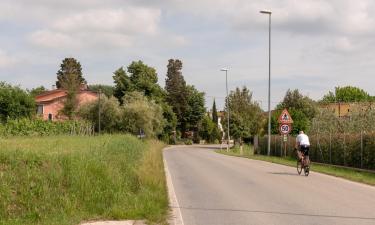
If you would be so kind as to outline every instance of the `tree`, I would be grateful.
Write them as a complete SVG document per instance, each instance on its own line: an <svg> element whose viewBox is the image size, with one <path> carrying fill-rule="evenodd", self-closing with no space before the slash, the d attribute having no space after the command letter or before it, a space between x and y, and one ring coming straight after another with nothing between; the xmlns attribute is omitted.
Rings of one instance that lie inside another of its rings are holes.
<svg viewBox="0 0 375 225"><path fill-rule="evenodd" d="M108 98L111 98L109 97L113 96L114 91L114 87L110 85L98 84L94 84L96 85L90 85L89 84L88 89L95 92L99 92L100 89L102 93Z"/></svg>
<svg viewBox="0 0 375 225"><path fill-rule="evenodd" d="M72 58L65 58L60 66L60 68L57 73L57 77L56 86L59 88L65 89L67 93L66 99L65 100L63 110L62 108L61 113L71 119L73 118L76 112L78 104L77 96L77 92L78 92L82 84L87 84L86 80L83 78L81 65L76 59Z"/></svg>
<svg viewBox="0 0 375 225"><path fill-rule="evenodd" d="M36 107L34 99L28 93L17 86L12 86L4 82L0 82L0 122L5 122L9 119L29 118L35 113Z"/></svg>
<svg viewBox="0 0 375 225"><path fill-rule="evenodd" d="M260 133L263 121L262 111L258 103L252 99L252 92L245 87L241 89L237 87L235 91L231 91L231 92L226 100L225 114L229 113L228 112L228 104L230 111L230 134L234 139L241 140L244 138L247 138ZM228 132L225 130L226 134Z"/></svg>
<svg viewBox="0 0 375 225"><path fill-rule="evenodd" d="M100 112L101 118L100 116L101 122L101 130L108 132L115 132L120 130L119 122L121 118L121 109L118 101L114 96L109 97L109 98L102 94L100 101L100 106L101 114ZM81 117L87 120L92 122L95 126L95 130L98 130L98 126L99 122L98 118L99 114L98 115L99 107L99 100L95 100L97 101L90 102L80 107L78 114Z"/></svg>
<svg viewBox="0 0 375 225"><path fill-rule="evenodd" d="M133 61L127 68L128 75L122 67L115 72L113 77L115 85L115 89L114 94L119 100L122 104L123 97L128 93L136 91L143 93L147 97L154 100L158 103L164 101L165 92L164 91L157 82L158 82L157 74L155 69L145 64L141 61Z"/></svg>
<svg viewBox="0 0 375 225"><path fill-rule="evenodd" d="M82 75L82 70L80 62L79 62L74 58L65 58L60 66L60 70L57 72L57 76L56 87L59 88L64 88L62 84L67 82L67 80L71 80L70 76L74 76L74 78L79 84L79 85L88 83L85 80Z"/></svg>
<svg viewBox="0 0 375 225"><path fill-rule="evenodd" d="M335 93L330 92L324 96L323 97L322 102L324 103L345 102L360 102L373 101L375 97L372 97L366 92L364 90L357 87L350 86L346 86L344 87L335 87Z"/></svg>
<svg viewBox="0 0 375 225"><path fill-rule="evenodd" d="M214 98L212 109L212 120L217 126L218 122L218 117L216 105L215 99Z"/></svg>
<svg viewBox="0 0 375 225"><path fill-rule="evenodd" d="M134 90L140 92L144 93L145 96L150 98L156 101L157 102L161 102L165 94L164 93L162 89L157 82L158 82L158 77L156 71L153 67L150 67L142 62L143 61L133 61L128 67L128 72L130 75L130 80L133 86Z"/></svg>
<svg viewBox="0 0 375 225"><path fill-rule="evenodd" d="M187 126L185 117L188 107L187 90L186 83L183 76L181 71L182 69L182 62L178 59L169 59L167 67L167 75L165 88L167 92L166 101L172 106L173 110L177 117L179 130L183 133L186 131L186 126Z"/></svg>
<svg viewBox="0 0 375 225"><path fill-rule="evenodd" d="M276 119L278 117L282 110L286 108L289 112L294 122L293 127L292 133L297 134L299 130L307 131L311 124L312 120L315 116L317 114L318 110L316 102L308 97L301 94L298 89L292 90L288 89L286 93L282 102L276 106L277 112ZM273 129L273 131L277 130L278 134L278 127L277 120L271 125L275 128L276 127L277 129Z"/></svg>
<svg viewBox="0 0 375 225"><path fill-rule="evenodd" d="M216 123L212 121L213 120L206 115L202 118L202 119L199 126L199 136L203 139L207 141L209 143L216 143L214 142L220 140L221 137L220 132Z"/></svg>
<svg viewBox="0 0 375 225"><path fill-rule="evenodd" d="M206 110L205 109L205 103L204 94L203 92L199 92L194 86L188 85L187 88L187 96L188 106L184 117L186 122L186 127L190 130L194 130L196 131L198 127L198 123L200 122L204 115Z"/></svg>
<svg viewBox="0 0 375 225"><path fill-rule="evenodd" d="M121 124L124 130L133 134L138 134L142 131L148 137L156 137L162 133L164 126L165 122L163 116L163 112L161 106L155 103L154 101L147 98L140 92L131 92L124 97L123 111L121 119Z"/></svg>
<svg viewBox="0 0 375 225"><path fill-rule="evenodd" d="M35 97L40 94L48 90L43 86L39 86L39 87L34 88L30 90L27 90L27 91L30 95L30 96L34 98Z"/></svg>
<svg viewBox="0 0 375 225"><path fill-rule="evenodd" d="M123 98L127 92L131 92L133 89L131 81L125 70L121 67L115 71L113 77L115 85L114 88L114 96L118 99L121 104L123 104Z"/></svg>

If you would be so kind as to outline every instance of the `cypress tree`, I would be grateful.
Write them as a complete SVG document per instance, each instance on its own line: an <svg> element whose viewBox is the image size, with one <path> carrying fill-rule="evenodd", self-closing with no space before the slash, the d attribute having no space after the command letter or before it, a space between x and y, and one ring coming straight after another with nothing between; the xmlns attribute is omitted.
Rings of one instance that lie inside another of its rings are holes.
<svg viewBox="0 0 375 225"><path fill-rule="evenodd" d="M218 117L217 112L215 98L213 102L212 113L212 120L217 126L218 122Z"/></svg>
<svg viewBox="0 0 375 225"><path fill-rule="evenodd" d="M186 128L186 123L185 114L188 108L187 93L186 83L183 76L181 71L182 69L182 62L178 59L169 59L167 67L167 75L165 88L167 92L167 102L172 106L173 110L177 117L178 123L178 127L182 133Z"/></svg>

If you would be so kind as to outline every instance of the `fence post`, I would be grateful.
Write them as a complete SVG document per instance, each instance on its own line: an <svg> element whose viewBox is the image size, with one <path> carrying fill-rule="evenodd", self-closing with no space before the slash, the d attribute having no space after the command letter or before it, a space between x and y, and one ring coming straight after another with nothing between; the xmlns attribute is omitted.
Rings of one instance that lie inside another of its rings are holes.
<svg viewBox="0 0 375 225"><path fill-rule="evenodd" d="M328 137L330 137L329 152L330 164L332 164L332 134L330 131L330 136Z"/></svg>
<svg viewBox="0 0 375 225"><path fill-rule="evenodd" d="M345 136L346 136L344 131L344 143L343 141L344 147L344 166L346 166L346 159L345 152L346 154L345 147L346 147L345 142Z"/></svg>
<svg viewBox="0 0 375 225"><path fill-rule="evenodd" d="M277 148L277 135L273 136L276 137L274 139L275 143L274 152L274 156L276 156Z"/></svg>
<svg viewBox="0 0 375 225"><path fill-rule="evenodd" d="M361 136L360 134L361 140L361 157L360 155L361 159L361 168L363 168L363 130L361 130Z"/></svg>

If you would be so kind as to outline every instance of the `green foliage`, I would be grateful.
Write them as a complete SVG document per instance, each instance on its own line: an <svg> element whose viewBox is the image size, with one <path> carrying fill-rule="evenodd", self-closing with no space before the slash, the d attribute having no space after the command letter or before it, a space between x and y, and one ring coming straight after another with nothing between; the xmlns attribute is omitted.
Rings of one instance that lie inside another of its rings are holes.
<svg viewBox="0 0 375 225"><path fill-rule="evenodd" d="M32 88L31 90L27 90L27 91L31 96L32 97L34 98L38 95L48 90L43 86L38 86L40 87Z"/></svg>
<svg viewBox="0 0 375 225"><path fill-rule="evenodd" d="M86 84L86 80L82 77L82 69L80 63L76 59L72 58L65 58L62 63L60 69L57 73L57 77L56 86L59 88L66 89L67 93L63 108L61 111L61 113L71 119L74 117L78 106L77 92L78 92L82 84Z"/></svg>
<svg viewBox="0 0 375 225"><path fill-rule="evenodd" d="M60 66L60 70L57 72L57 76L56 87L59 88L66 88L66 85L72 86L71 82L78 83L78 86L82 84L86 84L87 83L85 79L83 78L81 64L74 58L65 58Z"/></svg>
<svg viewBox="0 0 375 225"><path fill-rule="evenodd" d="M297 134L299 130L308 131L311 125L312 120L318 112L317 104L313 100L308 97L301 94L298 89L292 90L288 90L282 102L276 106L277 111L274 113L277 113L274 118L272 126L274 131L276 131L276 126L278 131L274 133L279 133L278 128L277 120L281 112L285 107L289 112L294 122L293 127L292 134Z"/></svg>
<svg viewBox="0 0 375 225"><path fill-rule="evenodd" d="M185 113L184 119L186 123L185 127L189 130L196 130L200 121L201 121L205 113L205 104L204 93L199 91L193 86L188 85L187 88L187 97L188 105L187 109Z"/></svg>
<svg viewBox="0 0 375 225"><path fill-rule="evenodd" d="M29 138L12 138L0 140L0 159L1 171L0 194L0 224L13 224L48 225L52 224L67 225L79 224L84 221L90 220L127 219L146 219L153 223L161 224L165 219L168 208L168 202L162 157L163 144L153 141L142 142L129 135L105 135L93 137L71 137L65 136Z"/></svg>
<svg viewBox="0 0 375 225"><path fill-rule="evenodd" d="M157 82L158 82L158 77L155 69L145 64L141 61L133 61L128 67L128 72L130 75L130 81L132 82L133 90L131 91L137 91L142 93L147 97L156 101L156 102L160 102L164 99L165 94L163 90L159 85Z"/></svg>
<svg viewBox="0 0 375 225"><path fill-rule="evenodd" d="M150 100L138 92L132 92L124 97L124 101L123 110L121 118L121 124L124 130L133 134L139 134L142 130L147 137L155 137L161 134L163 130L165 122L163 116L163 111L160 105L156 104L154 101Z"/></svg>
<svg viewBox="0 0 375 225"><path fill-rule="evenodd" d="M110 85L98 84L94 84L96 85L88 85L88 89L91 91L93 91L99 93L99 90L107 97L109 98L114 95L114 87Z"/></svg>
<svg viewBox="0 0 375 225"><path fill-rule="evenodd" d="M210 143L214 143L219 140L221 139L221 134L219 129L216 123L214 123L210 117L206 116L204 116L200 124L199 129L199 136L207 142Z"/></svg>
<svg viewBox="0 0 375 225"><path fill-rule="evenodd" d="M131 92L133 89L132 84L129 77L123 67L122 67L117 70L114 73L113 77L115 85L114 88L114 96L118 99L121 104L123 104L123 99L124 95L128 92Z"/></svg>
<svg viewBox="0 0 375 225"><path fill-rule="evenodd" d="M63 135L89 135L93 134L92 124L88 121L80 120L57 121L55 122L38 119L33 119L24 118L20 119L8 120L6 124L0 126L0 136L4 137L19 136L40 136Z"/></svg>
<svg viewBox="0 0 375 225"><path fill-rule="evenodd" d="M118 100L114 97L107 98L106 96L102 95L100 101L101 128L102 131L110 133L114 132L119 131L120 127L119 121L120 121L122 112L119 104ZM98 130L99 124L99 99L88 103L82 106L79 110L78 114L80 117L92 122L95 126L95 130Z"/></svg>
<svg viewBox="0 0 375 225"><path fill-rule="evenodd" d="M121 68L114 72L114 76L113 77L115 85L114 95L118 98L122 105L123 97L128 93L136 91L143 93L147 97L159 103L160 102L164 101L165 94L163 90L157 82L158 80L157 74L155 69L145 64L141 61L133 61L127 68L128 76L125 70Z"/></svg>
<svg viewBox="0 0 375 225"><path fill-rule="evenodd" d="M253 135L259 134L261 130L263 119L262 111L260 108L259 104L252 100L252 94L245 86L241 89L237 87L235 91L231 91L231 92L226 100L226 106L225 111L228 112L227 106L229 102L230 116L230 135L236 139L241 139L249 137ZM226 125L224 129L226 133Z"/></svg>
<svg viewBox="0 0 375 225"><path fill-rule="evenodd" d="M344 102L363 102L372 101L375 99L372 97L366 92L364 90L357 87L350 86L346 86L344 87L335 87L335 93L330 92L323 97L321 101L325 103Z"/></svg>
<svg viewBox="0 0 375 225"><path fill-rule="evenodd" d="M163 116L165 121L165 125L162 133L162 137L160 137L164 142L169 143L173 143L174 139L174 133L176 130L177 122L177 118L174 112L173 111L172 107L168 104L164 102L165 103L161 103L161 105L163 112Z"/></svg>
<svg viewBox="0 0 375 225"><path fill-rule="evenodd" d="M215 99L214 98L212 109L212 121L216 124L218 124L218 117L216 105Z"/></svg>
<svg viewBox="0 0 375 225"><path fill-rule="evenodd" d="M167 67L167 75L165 89L167 92L166 101L172 106L173 110L177 117L178 123L178 129L183 133L185 132L187 127L185 118L186 112L188 109L188 102L186 82L185 81L181 71L182 69L182 62L178 59L169 59Z"/></svg>
<svg viewBox="0 0 375 225"><path fill-rule="evenodd" d="M29 118L35 113L36 107L34 99L26 92L19 87L10 85L0 81L0 122L5 122L9 119L25 118Z"/></svg>

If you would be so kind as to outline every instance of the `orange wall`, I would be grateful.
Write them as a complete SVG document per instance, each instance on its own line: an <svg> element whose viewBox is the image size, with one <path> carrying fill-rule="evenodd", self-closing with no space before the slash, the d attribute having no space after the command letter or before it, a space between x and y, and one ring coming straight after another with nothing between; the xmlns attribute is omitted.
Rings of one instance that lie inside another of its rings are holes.
<svg viewBox="0 0 375 225"><path fill-rule="evenodd" d="M43 113L42 118L45 120L49 120L48 115L52 113L52 120L62 120L66 119L66 117L62 115L58 115L61 110L62 110L64 106L64 102L66 98L64 97L65 98L60 98L55 100L50 103L46 104L43 105ZM82 92L77 95L78 101L78 105L80 106L88 102L94 101L98 98L96 94L91 92Z"/></svg>

